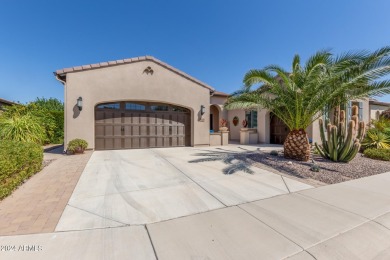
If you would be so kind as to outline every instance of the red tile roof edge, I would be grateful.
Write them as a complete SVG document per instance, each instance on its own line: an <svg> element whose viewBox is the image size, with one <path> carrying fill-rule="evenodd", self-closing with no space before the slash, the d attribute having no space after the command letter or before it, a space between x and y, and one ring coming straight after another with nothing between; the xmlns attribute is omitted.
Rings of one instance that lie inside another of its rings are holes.
<svg viewBox="0 0 390 260"><path fill-rule="evenodd" d="M8 100L7 100L0 98L0 102L3 103L10 105L12 105L19 104Z"/></svg>
<svg viewBox="0 0 390 260"><path fill-rule="evenodd" d="M212 94L215 96L226 96L227 97L231 95L228 94L223 92L217 91L216 91Z"/></svg>
<svg viewBox="0 0 390 260"><path fill-rule="evenodd" d="M373 99L369 100L369 104L377 105L388 106L390 107L390 103L376 100L371 100Z"/></svg>

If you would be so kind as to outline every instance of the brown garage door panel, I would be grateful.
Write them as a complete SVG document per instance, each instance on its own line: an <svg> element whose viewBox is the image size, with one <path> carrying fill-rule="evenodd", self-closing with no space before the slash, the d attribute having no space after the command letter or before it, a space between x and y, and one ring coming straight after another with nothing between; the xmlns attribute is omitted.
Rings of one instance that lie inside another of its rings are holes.
<svg viewBox="0 0 390 260"><path fill-rule="evenodd" d="M118 103L107 110L108 104L100 105L95 110L95 149L99 150L112 149L127 149L157 147L173 147L190 145L191 130L190 111L183 108L179 110L175 107L167 105L143 103L145 110L139 111L132 111L126 110L125 102L121 102L119 106ZM168 107L168 111L153 111L152 106Z"/></svg>

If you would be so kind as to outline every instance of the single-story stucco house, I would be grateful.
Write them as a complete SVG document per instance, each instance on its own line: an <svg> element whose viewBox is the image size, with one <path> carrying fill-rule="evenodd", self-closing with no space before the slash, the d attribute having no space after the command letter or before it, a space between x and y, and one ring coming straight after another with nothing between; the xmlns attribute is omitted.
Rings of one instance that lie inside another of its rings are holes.
<svg viewBox="0 0 390 260"><path fill-rule="evenodd" d="M282 121L265 109L251 111L239 110L224 110L224 104L228 98L228 94L217 91L212 87L165 63L151 56L143 56L135 58L113 61L62 69L55 72L55 76L64 86L65 122L65 145L71 140L77 138L85 139L89 144L88 148L97 150L114 149L124 149L158 147L195 146L224 145L227 140L248 143L269 143L282 144L289 131ZM370 102L366 100L351 101L349 105L358 105L360 119L367 123L371 120ZM310 140L319 141L319 132L318 125L315 121L307 130ZM227 119L229 132L219 133L219 126L220 119ZM249 131L241 131L243 119L247 119Z"/></svg>
<svg viewBox="0 0 390 260"><path fill-rule="evenodd" d="M370 111L370 119L379 119L380 114L385 111L390 109L390 103L378 101L374 99L370 99L369 101Z"/></svg>

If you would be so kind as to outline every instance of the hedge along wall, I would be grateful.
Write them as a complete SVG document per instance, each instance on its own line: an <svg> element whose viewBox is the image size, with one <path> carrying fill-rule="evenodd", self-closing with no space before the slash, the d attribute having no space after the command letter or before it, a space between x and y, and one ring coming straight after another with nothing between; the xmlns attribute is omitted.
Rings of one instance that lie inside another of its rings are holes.
<svg viewBox="0 0 390 260"><path fill-rule="evenodd" d="M43 158L43 150L41 146L36 144L11 141L0 140L0 200L11 194L23 181L41 170Z"/></svg>

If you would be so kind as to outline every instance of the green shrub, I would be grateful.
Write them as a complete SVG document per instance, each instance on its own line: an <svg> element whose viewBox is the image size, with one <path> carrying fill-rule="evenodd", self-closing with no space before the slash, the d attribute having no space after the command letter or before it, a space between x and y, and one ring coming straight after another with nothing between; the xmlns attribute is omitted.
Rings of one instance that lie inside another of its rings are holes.
<svg viewBox="0 0 390 260"><path fill-rule="evenodd" d="M274 156L278 156L279 153L277 152L279 151L273 150L270 152L270 155Z"/></svg>
<svg viewBox="0 0 390 260"><path fill-rule="evenodd" d="M62 111L50 111L50 113L53 117L55 122L56 127L54 130L53 136L52 137L50 141L50 143L57 144L62 144L64 141L64 112Z"/></svg>
<svg viewBox="0 0 390 260"><path fill-rule="evenodd" d="M28 104L28 106L34 106L36 111L40 111L41 115L40 117L42 118L47 130L47 142L56 144L63 143L64 135L64 104L59 100L55 98L36 98L36 100Z"/></svg>
<svg viewBox="0 0 390 260"><path fill-rule="evenodd" d="M366 137L364 139L362 143L362 145L365 149L370 148L375 148L379 149L380 148L389 149L390 147L390 136L389 136L382 132L377 129L374 128L367 131Z"/></svg>
<svg viewBox="0 0 390 260"><path fill-rule="evenodd" d="M376 120L372 120L370 124L370 126L382 132L386 129L389 129L390 127L390 119L388 119L384 117L381 116L380 118Z"/></svg>
<svg viewBox="0 0 390 260"><path fill-rule="evenodd" d="M8 117L0 116L0 139L5 140L9 140L25 142L33 142L38 144L42 144L46 138L45 131L44 127L40 123L35 117L29 114L18 116Z"/></svg>
<svg viewBox="0 0 390 260"><path fill-rule="evenodd" d="M369 158L374 159L386 161L390 161L390 149L386 149L380 148L382 149L367 149L364 151L364 155Z"/></svg>
<svg viewBox="0 0 390 260"><path fill-rule="evenodd" d="M83 152L88 146L88 142L82 139L73 139L68 143L68 147L67 150L73 152L73 153L77 151L80 147L81 148Z"/></svg>
<svg viewBox="0 0 390 260"><path fill-rule="evenodd" d="M41 146L37 144L2 140L0 143L0 200L12 193L21 183L40 170L42 166L43 156L43 150Z"/></svg>
<svg viewBox="0 0 390 260"><path fill-rule="evenodd" d="M14 105L6 108L5 112L1 116L1 120L9 127L15 128L11 131L8 131L8 138L2 137L0 132L0 139L15 140L26 140L38 143L63 143L64 127L64 110L48 110L51 108L60 109L62 104L55 101L51 102L52 99L47 100L43 99L38 99L38 101L32 102L26 105ZM37 138L37 128L43 129L43 134L39 134L39 138ZM21 127L20 124L26 121L27 118L30 121ZM19 136L23 134L23 139ZM3 128L1 124L0 128Z"/></svg>
<svg viewBox="0 0 390 260"><path fill-rule="evenodd" d="M29 104L34 104L49 111L64 111L64 104L59 100L55 98L47 98L41 97L43 98L35 98L37 99Z"/></svg>

